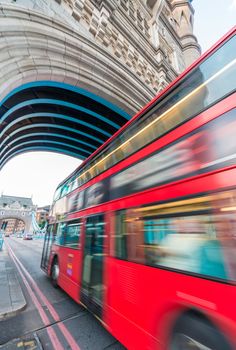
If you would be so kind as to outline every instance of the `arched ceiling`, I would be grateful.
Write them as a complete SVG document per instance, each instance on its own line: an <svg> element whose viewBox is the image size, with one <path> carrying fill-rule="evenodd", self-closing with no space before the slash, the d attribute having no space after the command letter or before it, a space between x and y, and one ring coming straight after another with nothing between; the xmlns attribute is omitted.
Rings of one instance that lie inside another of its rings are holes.
<svg viewBox="0 0 236 350"><path fill-rule="evenodd" d="M63 83L48 81L38 81L40 82L28 83L15 89L5 97L0 106L0 118L1 122L0 131L0 168L11 158L20 153L36 150L46 150L65 154L82 159L86 158L100 146L120 128L129 118L128 114L104 99L83 89Z"/></svg>
<svg viewBox="0 0 236 350"><path fill-rule="evenodd" d="M153 91L142 83L138 76L123 64L108 50L94 40L91 35L80 28L76 29L58 20L28 9L18 7L14 5L7 5L1 4L0 15L1 30L0 43L0 169L11 158L21 153L29 151L46 150L70 155L84 160L101 145L153 96Z"/></svg>

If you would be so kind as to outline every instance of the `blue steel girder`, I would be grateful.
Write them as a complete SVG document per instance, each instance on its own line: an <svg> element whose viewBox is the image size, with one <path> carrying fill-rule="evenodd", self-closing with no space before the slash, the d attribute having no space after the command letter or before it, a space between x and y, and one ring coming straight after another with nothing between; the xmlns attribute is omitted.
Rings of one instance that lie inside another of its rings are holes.
<svg viewBox="0 0 236 350"><path fill-rule="evenodd" d="M54 147L44 146L33 146L31 147L24 147L24 149L23 150L19 150L8 156L5 160L1 162L1 168L11 159L20 154L21 154L34 151L46 151L61 154L63 154L83 160L87 159L81 155L79 155L75 152L70 152L70 151Z"/></svg>
<svg viewBox="0 0 236 350"><path fill-rule="evenodd" d="M88 147L86 148L91 148L91 152L92 151L96 150L96 147L89 144L84 143L80 141L80 140L76 138L63 135L60 135L56 133L51 133L50 131L50 135L46 132L34 132L34 130L32 130L32 133L26 134L16 138L6 144L4 148L3 146L0 152L0 158L5 152L10 147L14 145L19 143L17 142L25 139L25 141L30 138L34 139L34 137L38 137L38 139L44 139L48 137L48 136L53 137L56 139L63 141L70 140L68 141L72 141L77 144L78 144L78 147L83 147L84 145Z"/></svg>
<svg viewBox="0 0 236 350"><path fill-rule="evenodd" d="M63 132L68 131L69 134L77 136L80 143L86 145L84 146L89 146L94 148L95 150L97 147L90 144L92 143L85 142L78 138L81 136L85 136L92 140L93 140L93 142L97 141L99 145L102 141L103 140L97 138L92 135L87 134L79 130L78 130L64 126L58 125L54 125L47 123L37 123L39 124L35 124L33 129L32 130L32 125L21 127L17 129L8 136L6 137L2 143L0 143L0 148L4 147L4 144L8 144L13 137L16 139L20 137L16 136L16 135L22 133L24 136L28 129L29 130L33 133L34 132L39 128L39 129L48 133L50 132L50 130L56 129L60 130L61 134L60 134L58 130L57 135L60 136Z"/></svg>
<svg viewBox="0 0 236 350"><path fill-rule="evenodd" d="M118 107L98 96L85 90L62 83L47 81L39 81L25 84L15 89L8 94L0 104L0 168L10 159L16 155L30 151L46 150L61 153L67 154L80 159L84 159L88 156L107 140L114 133L129 120L130 116Z"/></svg>

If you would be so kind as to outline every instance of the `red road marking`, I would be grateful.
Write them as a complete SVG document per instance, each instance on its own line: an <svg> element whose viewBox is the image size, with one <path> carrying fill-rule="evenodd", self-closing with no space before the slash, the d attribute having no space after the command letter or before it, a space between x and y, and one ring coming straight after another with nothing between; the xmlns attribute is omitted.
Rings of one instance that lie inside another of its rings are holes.
<svg viewBox="0 0 236 350"><path fill-rule="evenodd" d="M55 350L63 350L63 347L62 347L58 338L53 328L51 327L50 326L50 322L46 314L41 305L37 299L32 289L24 276L17 263L13 254L14 254L8 244L6 244L9 250L10 255L14 262L17 268L26 287L31 298L37 309L44 324L47 328L46 328L48 335Z"/></svg>
<svg viewBox="0 0 236 350"><path fill-rule="evenodd" d="M50 302L42 292L34 280L12 250L10 246L8 246L8 248L15 259L25 273L28 278L31 282L33 286L33 287L43 303L47 306L48 310L55 321L58 322L60 321L60 318L58 314ZM80 348L71 334L67 328L63 323L58 323L58 326L68 343L73 350L81 350Z"/></svg>

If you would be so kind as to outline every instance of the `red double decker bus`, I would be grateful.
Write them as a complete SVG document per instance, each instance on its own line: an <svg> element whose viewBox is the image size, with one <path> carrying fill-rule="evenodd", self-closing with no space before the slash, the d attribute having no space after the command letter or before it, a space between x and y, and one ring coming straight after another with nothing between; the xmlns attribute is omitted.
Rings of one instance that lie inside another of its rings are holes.
<svg viewBox="0 0 236 350"><path fill-rule="evenodd" d="M236 94L236 27L197 61L91 156L73 173L58 186L52 208L51 219L45 239L41 267L51 278L54 285L59 285L75 300L83 304L100 319L110 332L129 349L139 350L148 349L165 350L203 349L220 350L236 349L236 314L234 305L236 298Z"/></svg>

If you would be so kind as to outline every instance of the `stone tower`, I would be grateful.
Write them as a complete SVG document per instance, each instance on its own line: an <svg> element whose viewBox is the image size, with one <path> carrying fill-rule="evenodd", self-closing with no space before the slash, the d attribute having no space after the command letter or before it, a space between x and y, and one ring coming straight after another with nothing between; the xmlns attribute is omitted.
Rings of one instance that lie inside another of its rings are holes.
<svg viewBox="0 0 236 350"><path fill-rule="evenodd" d="M0 230L3 222L7 222L13 219L17 221L23 221L24 225L25 233L33 232L32 221L32 211L36 211L36 207L33 203L31 198L18 197L12 196L1 195L0 200Z"/></svg>
<svg viewBox="0 0 236 350"><path fill-rule="evenodd" d="M176 24L176 30L180 40L182 46L185 63L186 66L189 66L194 60L198 58L201 52L196 38L193 34L194 10L191 4L192 1L188 0L170 0L171 3L173 18Z"/></svg>
<svg viewBox="0 0 236 350"><path fill-rule="evenodd" d="M22 22L22 31L17 29L18 36L26 33L22 40L15 43L12 39L7 46L15 44L10 48L15 55L21 54L22 50L20 43L29 43L28 32L32 33L31 25L42 27L46 20L58 30L61 25L61 33L67 32L75 42L74 36L83 37L86 41L81 52L80 48L82 39L80 37L77 44L78 50L75 56L79 62L75 63L75 58L69 55L71 50L67 48L69 39L55 46L48 37L47 30L54 33L49 24L45 25L45 41L42 36L40 47L35 46L37 42L32 39L32 48L29 44L24 58L28 58L27 52L31 53L29 58L35 62L39 58L41 65L46 59L50 64L54 59L55 55L48 57L48 51L58 49L61 58L60 67L65 69L62 74L67 82L67 69L72 58L79 70L81 69L79 59L87 49L87 43L91 42L94 47L86 60L88 66L91 60L91 66L85 74L85 82L80 82L81 74L74 77L72 82L71 75L68 80L72 85L76 84L92 92L97 89L104 90L100 85L104 82L106 90L112 84L114 88L109 97L116 96L111 102L117 104L131 114L136 112L167 85L200 55L200 48L196 38L193 34L193 22L194 10L189 0L39 0L0 0L4 18L13 16L13 12L18 12L17 16ZM91 75L99 78L97 85L88 86L92 71L98 65L92 61L99 55L105 56L100 78L98 69ZM8 89L17 87L18 83L12 81L18 79L15 70L11 80L11 86L9 86L8 77L3 77L3 85L0 78L0 100L6 95L5 84ZM106 83L103 78L107 76L106 65L110 66L109 70L113 72L113 77ZM37 80L41 79L39 72L40 67L29 67L37 72ZM124 87L119 80L122 74L127 83ZM20 67L19 74L29 74L24 72L24 67ZM35 47L38 51L35 59L33 51ZM10 35L8 25L6 36ZM47 49L42 51L46 41ZM123 97L118 94L119 88ZM44 77L47 73L45 66ZM38 35L43 31L41 27ZM24 82L25 78L19 77ZM8 43L8 37L4 40ZM1 70L1 58L0 54L0 66ZM5 37L4 31L1 36ZM74 54L76 49L72 49Z"/></svg>
<svg viewBox="0 0 236 350"><path fill-rule="evenodd" d="M200 48L193 33L193 7L188 0L6 0L0 1L0 20L1 26L0 49L0 103L2 100L0 134L0 167L15 155L30 150L52 150L78 157L84 158L100 145L155 96L159 93L199 56ZM97 119L86 120L88 112ZM65 111L68 101L71 101L70 109ZM66 123L67 134L62 133ZM76 127L72 120L76 116ZM72 143L68 147L68 137ZM97 134L93 135L95 125ZM29 129L31 134L29 140L28 136Z"/></svg>

